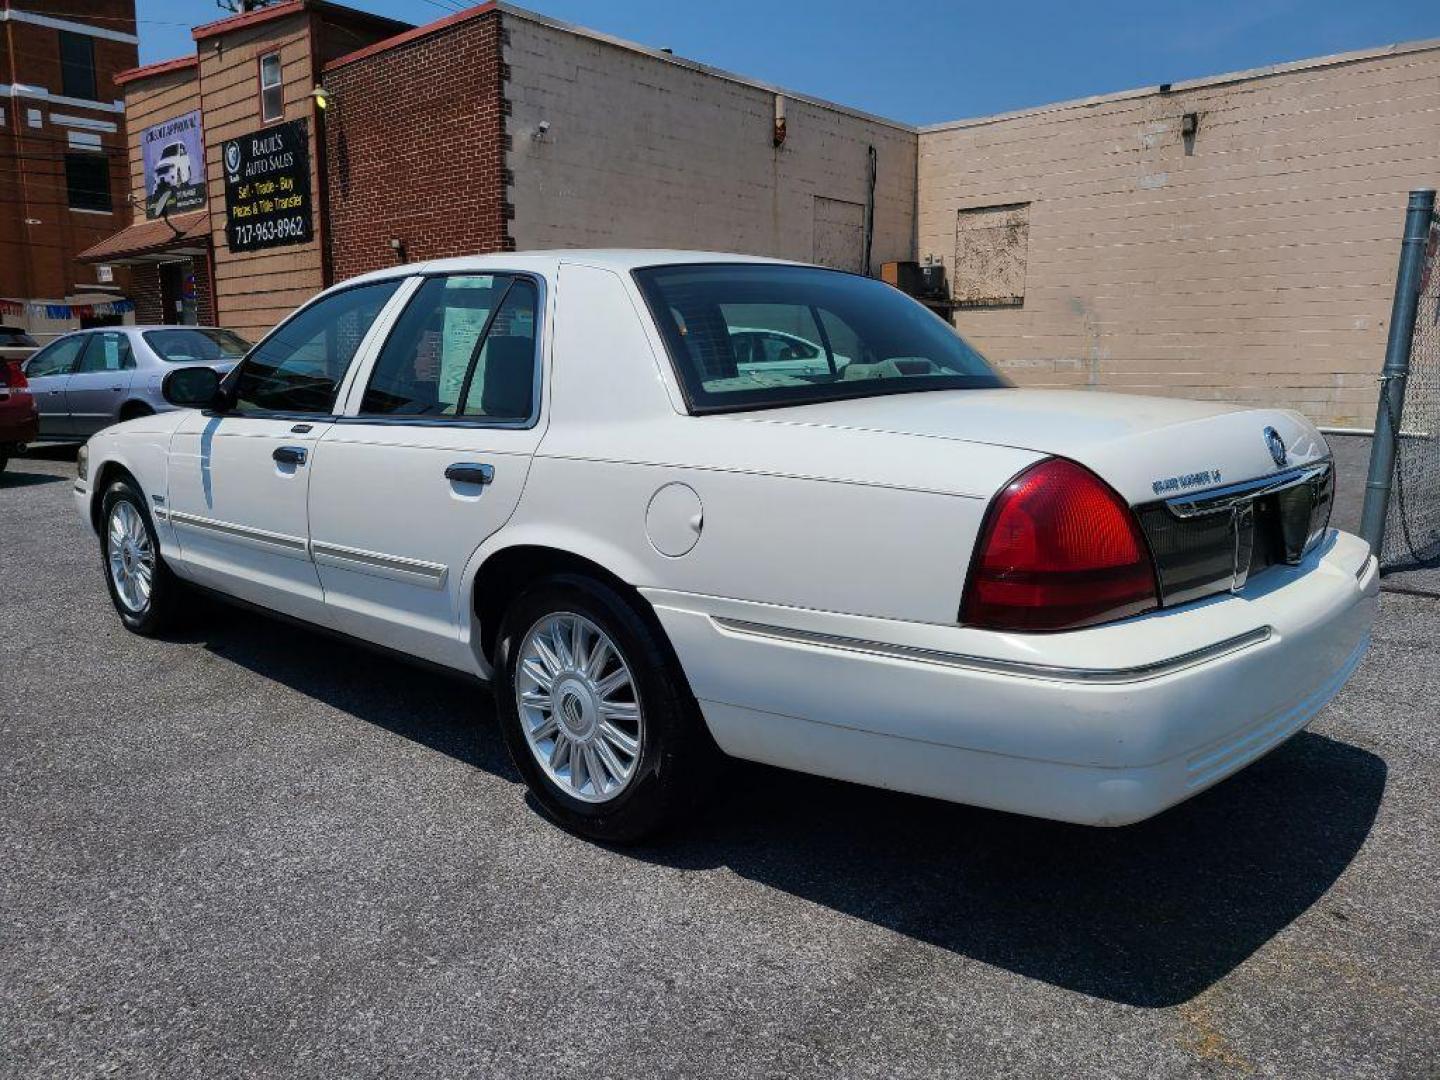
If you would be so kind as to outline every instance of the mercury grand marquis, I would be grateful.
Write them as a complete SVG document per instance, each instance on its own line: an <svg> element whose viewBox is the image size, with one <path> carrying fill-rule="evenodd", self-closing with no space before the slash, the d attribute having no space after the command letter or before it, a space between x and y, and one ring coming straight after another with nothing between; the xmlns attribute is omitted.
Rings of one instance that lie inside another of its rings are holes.
<svg viewBox="0 0 1440 1080"><path fill-rule="evenodd" d="M180 410L121 423L93 437L80 460L75 505L98 535L106 584L123 625L140 635L160 633L198 587L489 682L504 740L540 807L563 826L602 841L634 841L684 816L728 756L922 795L1097 826L1145 819L1223 779L1305 727L1348 678L1369 645L1378 567L1360 539L1329 528L1333 465L1323 436L1295 411L1096 393L1014 389L945 321L883 282L818 267L709 253L574 251L464 258L384 269L328 289L281 323L223 379L207 367L172 371L163 389ZM733 340L758 328L815 342L825 359L808 372L749 362Z"/></svg>

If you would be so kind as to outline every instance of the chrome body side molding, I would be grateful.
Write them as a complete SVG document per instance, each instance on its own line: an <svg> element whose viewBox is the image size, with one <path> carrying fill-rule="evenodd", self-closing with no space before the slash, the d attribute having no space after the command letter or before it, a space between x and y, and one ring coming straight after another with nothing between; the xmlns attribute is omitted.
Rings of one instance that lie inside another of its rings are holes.
<svg viewBox="0 0 1440 1080"><path fill-rule="evenodd" d="M1203 648L1147 664L1117 668L1088 668L1064 667L990 658L762 624L720 616L711 616L718 629L732 634L871 655L879 657L1029 678L1088 684L1122 684L1139 682L1164 676L1265 642L1273 635L1271 627L1263 626Z"/></svg>

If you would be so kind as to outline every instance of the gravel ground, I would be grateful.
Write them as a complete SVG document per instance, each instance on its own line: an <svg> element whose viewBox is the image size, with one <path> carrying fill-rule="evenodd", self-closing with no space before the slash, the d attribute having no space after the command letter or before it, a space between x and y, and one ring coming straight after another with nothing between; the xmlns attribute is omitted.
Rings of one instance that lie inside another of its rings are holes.
<svg viewBox="0 0 1440 1080"><path fill-rule="evenodd" d="M1440 1074L1440 715L1440 600L1387 593L1370 658L1313 727L1240 775L1159 819L1118 831L1085 830L743 766L693 830L664 848L611 852L547 826L525 801L480 689L256 616L199 604L193 629L163 643L126 635L108 606L93 538L70 511L69 462L22 459L0 478L0 1068L5 1076L583 1076L1435 1077Z"/></svg>

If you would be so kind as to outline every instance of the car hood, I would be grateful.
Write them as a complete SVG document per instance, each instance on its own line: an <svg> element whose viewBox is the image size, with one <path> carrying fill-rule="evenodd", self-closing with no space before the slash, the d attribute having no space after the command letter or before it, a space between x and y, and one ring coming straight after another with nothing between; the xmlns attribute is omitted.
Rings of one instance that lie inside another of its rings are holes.
<svg viewBox="0 0 1440 1080"><path fill-rule="evenodd" d="M1322 435L1296 411L1109 393L1005 388L1001 389L903 393L727 415L728 419L750 423L890 433L898 436L1014 448L1073 459L1096 471L1132 503L1270 474L1329 455ZM1283 462L1276 462L1266 430L1272 428L1284 443Z"/></svg>

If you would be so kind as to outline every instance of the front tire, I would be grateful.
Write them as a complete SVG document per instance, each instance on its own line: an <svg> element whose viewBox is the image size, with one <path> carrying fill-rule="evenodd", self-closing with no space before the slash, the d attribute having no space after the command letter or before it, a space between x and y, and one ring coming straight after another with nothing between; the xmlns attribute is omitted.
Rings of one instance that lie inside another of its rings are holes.
<svg viewBox="0 0 1440 1080"><path fill-rule="evenodd" d="M544 579L527 588L512 602L503 619L496 651L495 705L509 753L542 811L562 827L592 840L632 844L680 822L708 792L720 758L673 653L658 626L636 600L593 578L568 574Z"/></svg>
<svg viewBox="0 0 1440 1080"><path fill-rule="evenodd" d="M161 557L158 539L142 496L126 481L116 481L103 494L101 520L101 556L107 587L116 610L127 629L142 636L155 636L173 624L178 615L181 586Z"/></svg>

